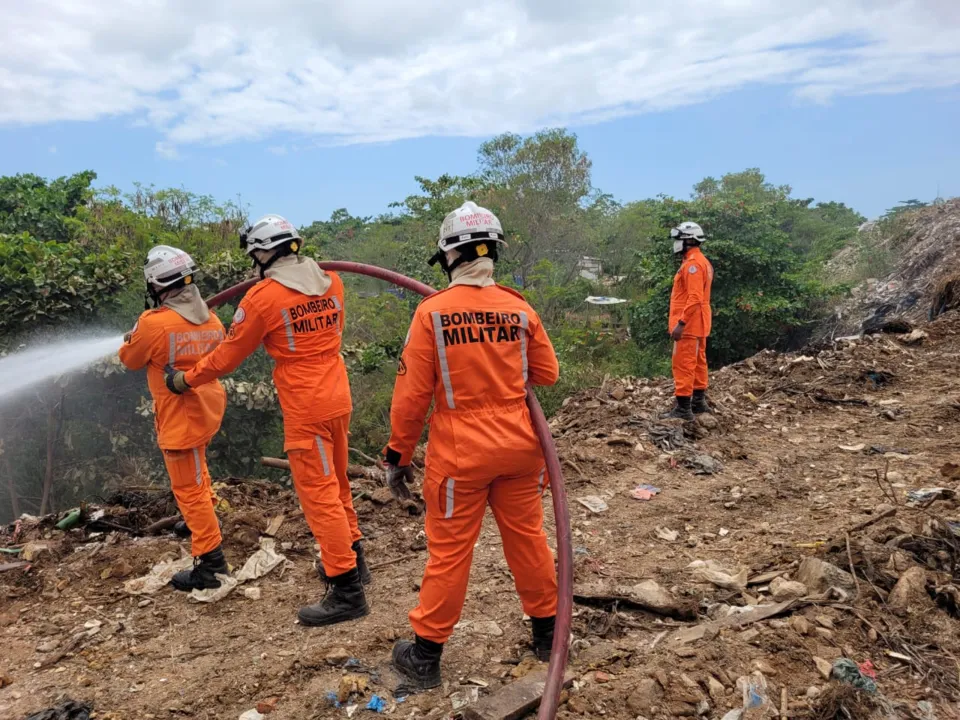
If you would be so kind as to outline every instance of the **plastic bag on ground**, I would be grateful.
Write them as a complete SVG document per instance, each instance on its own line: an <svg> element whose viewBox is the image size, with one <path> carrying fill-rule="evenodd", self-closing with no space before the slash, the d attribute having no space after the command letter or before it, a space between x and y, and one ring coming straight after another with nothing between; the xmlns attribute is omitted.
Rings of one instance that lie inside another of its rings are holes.
<svg viewBox="0 0 960 720"><path fill-rule="evenodd" d="M727 569L715 561L711 560L704 561L696 560L687 567L692 573L695 579L703 582L707 582L722 588L742 591L747 587L748 575L748 568L743 568L735 574L731 574Z"/></svg>
<svg viewBox="0 0 960 720"><path fill-rule="evenodd" d="M189 556L172 561L163 561L154 565L147 575L129 580L124 583L125 592L132 595L151 595L168 585L174 574L182 570L191 569L194 560Z"/></svg>

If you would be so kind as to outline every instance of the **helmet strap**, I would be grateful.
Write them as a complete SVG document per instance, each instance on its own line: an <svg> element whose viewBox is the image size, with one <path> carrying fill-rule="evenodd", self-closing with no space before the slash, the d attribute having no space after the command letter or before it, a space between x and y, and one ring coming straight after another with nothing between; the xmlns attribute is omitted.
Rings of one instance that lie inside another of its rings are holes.
<svg viewBox="0 0 960 720"><path fill-rule="evenodd" d="M461 265L482 258L489 258L495 263L499 260L497 243L493 241L487 242L475 242L455 248L460 255L451 262L447 260L446 251L440 250L432 256L428 262L430 266L439 264L452 282L452 273ZM480 248L485 248L481 252Z"/></svg>
<svg viewBox="0 0 960 720"><path fill-rule="evenodd" d="M261 262L257 257L254 251L251 255L254 267L258 268L260 279L265 279L265 272L276 262L281 258L291 255L299 255L300 244L300 240L294 240L278 247L270 258L266 262Z"/></svg>
<svg viewBox="0 0 960 720"><path fill-rule="evenodd" d="M193 275L189 275L180 279L172 284L158 289L150 283L147 283L147 296L145 296L145 302L144 309L148 311L151 307L148 303L148 299L152 302L152 309L159 308L170 292L180 289L193 283Z"/></svg>

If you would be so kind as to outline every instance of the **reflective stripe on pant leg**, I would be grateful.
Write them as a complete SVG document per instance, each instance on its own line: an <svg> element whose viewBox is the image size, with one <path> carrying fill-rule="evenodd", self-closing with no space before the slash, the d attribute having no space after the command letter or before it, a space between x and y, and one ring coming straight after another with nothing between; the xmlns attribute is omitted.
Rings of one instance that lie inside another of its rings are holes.
<svg viewBox="0 0 960 720"><path fill-rule="evenodd" d="M193 448L193 453L195 469L195 479L198 486L202 484L203 479L202 476L202 472L200 456L198 448Z"/></svg>
<svg viewBox="0 0 960 720"><path fill-rule="evenodd" d="M441 372L441 378L445 391L447 404L449 409L455 409L454 397L447 358L446 347L443 334L440 312L432 312L431 314L435 336L436 345Z"/></svg>
<svg viewBox="0 0 960 720"><path fill-rule="evenodd" d="M448 519L452 517L454 512L455 488L455 480L447 477L445 493L446 502L444 518Z"/></svg>
<svg viewBox="0 0 960 720"><path fill-rule="evenodd" d="M316 443L321 459L323 470L325 476L329 476L331 473L326 451L322 438L318 435L316 438Z"/></svg>
<svg viewBox="0 0 960 720"><path fill-rule="evenodd" d="M524 312L520 312L521 326L523 330L520 339L521 341L520 345L522 364L522 376L525 384L528 379L527 333L529 325L528 315Z"/></svg>
<svg viewBox="0 0 960 720"><path fill-rule="evenodd" d="M284 322L288 348L291 351L295 351L295 345L293 333L292 321L288 310L284 308L280 311Z"/></svg>

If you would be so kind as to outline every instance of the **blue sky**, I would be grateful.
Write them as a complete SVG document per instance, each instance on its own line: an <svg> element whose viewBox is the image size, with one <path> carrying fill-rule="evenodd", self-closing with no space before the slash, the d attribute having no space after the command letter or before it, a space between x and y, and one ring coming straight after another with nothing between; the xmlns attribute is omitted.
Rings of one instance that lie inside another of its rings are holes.
<svg viewBox="0 0 960 720"><path fill-rule="evenodd" d="M479 143L497 133L564 124L576 133L593 162L593 184L624 202L665 193L685 197L702 177L759 166L772 182L792 184L796 196L846 202L870 217L907 198L960 195L960 48L937 41L951 27L960 35L960 4L938 0L785 3L762 0L715 2L679 0L663 10L658 3L621 0L492 0L476 3L442 0L356 0L352 3L276 1L266 28L257 2L187 4L159 0L148 7L123 0L107 6L92 0L45 0L13 8L0 42L0 175L27 171L50 177L93 168L102 184L129 189L133 182L180 187L226 200L240 196L254 215L277 211L299 224L327 218L336 207L373 216L417 189L413 177L471 173Z"/></svg>

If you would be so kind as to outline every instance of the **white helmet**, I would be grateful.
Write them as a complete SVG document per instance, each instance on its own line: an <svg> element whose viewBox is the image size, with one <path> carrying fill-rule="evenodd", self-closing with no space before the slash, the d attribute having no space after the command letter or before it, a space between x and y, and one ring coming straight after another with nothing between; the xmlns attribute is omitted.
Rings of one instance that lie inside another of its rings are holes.
<svg viewBox="0 0 960 720"><path fill-rule="evenodd" d="M265 215L256 221L240 234L240 246L248 255L257 250L269 250L277 247L292 240L298 241L297 246L291 248L294 252L298 250L302 240L293 224L278 215Z"/></svg>
<svg viewBox="0 0 960 720"><path fill-rule="evenodd" d="M684 240L696 240L698 244L702 244L705 239L705 235L700 225L693 222L687 221L682 223L677 227L671 229L670 236L674 239L673 250L674 254L683 252L684 248Z"/></svg>
<svg viewBox="0 0 960 720"><path fill-rule="evenodd" d="M473 201L467 201L461 206L447 215L442 224L439 237L438 246L440 252L446 252L466 244L486 240L492 240L496 242L506 244L500 220L490 210L477 206Z"/></svg>
<svg viewBox="0 0 960 720"><path fill-rule="evenodd" d="M148 253L146 262L144 266L144 277L149 287L161 289L169 287L181 281L185 284L190 284L192 280L192 275L198 271L198 267L189 254L177 248L165 245L159 245L151 249Z"/></svg>

